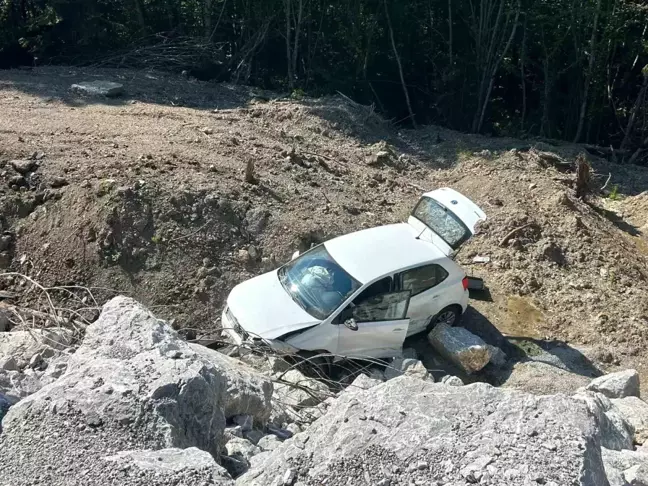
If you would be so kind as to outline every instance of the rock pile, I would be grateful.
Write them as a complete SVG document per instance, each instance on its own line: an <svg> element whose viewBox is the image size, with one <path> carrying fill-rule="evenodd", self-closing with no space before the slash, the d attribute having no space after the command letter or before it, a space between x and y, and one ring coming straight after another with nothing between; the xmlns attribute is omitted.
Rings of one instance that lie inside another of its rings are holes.
<svg viewBox="0 0 648 486"><path fill-rule="evenodd" d="M245 413L261 426L271 414L272 383L245 365L214 351L182 341L171 328L132 300L120 296L106 304L99 320L89 326L82 344L69 361L67 371L60 378L14 405L2 421L3 431L0 438L3 466L2 483L17 485L38 482L45 484L146 484L153 472L140 475L147 451L196 447L211 454L212 461L205 468L202 460L199 475L194 469L180 468L176 475L183 477L194 474L203 479L229 477L213 460L220 456L227 420ZM179 455L172 451L164 451L158 469L164 469L164 462L185 462L195 455L194 451ZM115 467L111 458L115 459L124 467Z"/></svg>
<svg viewBox="0 0 648 486"><path fill-rule="evenodd" d="M410 349L374 378L361 374L343 391L334 396L329 388L278 359L249 356L246 361L265 360L267 376L243 362L182 340L172 329L131 299L119 297L106 304L98 321L89 326L79 349L68 353L65 340L55 351L43 353L45 344L26 340L19 333L0 339L0 362L19 361L24 367L14 373L41 373L36 391L25 396L0 391L0 448L1 466L0 485L156 485L289 486L368 484L387 486L422 484L465 486L472 484L519 486L539 485L622 486L646 484L648 469L648 405L639 398L639 382L634 369L598 378L572 396L563 394L539 396L480 383L463 386L461 380L447 375L437 384ZM64 357L66 365L58 376L45 380L42 376Z"/></svg>

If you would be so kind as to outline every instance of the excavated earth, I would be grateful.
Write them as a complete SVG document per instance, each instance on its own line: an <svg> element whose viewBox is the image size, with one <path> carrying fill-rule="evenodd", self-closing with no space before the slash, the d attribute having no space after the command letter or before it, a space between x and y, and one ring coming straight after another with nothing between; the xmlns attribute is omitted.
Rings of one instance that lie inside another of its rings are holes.
<svg viewBox="0 0 648 486"><path fill-rule="evenodd" d="M544 366L585 378L622 367L638 369L646 383L648 361L648 169L632 166L621 166L586 154L593 170L593 192L583 200L575 197L573 169L559 170L536 153L549 151L571 165L585 147L552 141L497 139L461 134L436 127L408 130L391 127L370 109L342 97L293 99L238 86L205 83L161 73L52 67L23 71L0 71L0 263L6 273L0 281L6 293L3 305L47 311L50 305L37 284L59 288L50 292L56 307L73 309L83 320L95 320L100 305L118 293L135 297L189 338L215 336L225 296L236 283L282 264L295 251L334 236L372 226L405 220L421 193L442 186L453 187L477 202L490 217L456 258L469 274L484 278L489 291L475 296L464 326L521 360L536 358ZM70 91L71 84L99 79L123 83L126 93L118 99L84 98ZM528 383L524 373L538 373L538 368L500 373L497 384L508 382L541 393L552 387L553 379ZM489 258L489 263L473 263L476 256ZM26 326L14 319L8 328Z"/></svg>

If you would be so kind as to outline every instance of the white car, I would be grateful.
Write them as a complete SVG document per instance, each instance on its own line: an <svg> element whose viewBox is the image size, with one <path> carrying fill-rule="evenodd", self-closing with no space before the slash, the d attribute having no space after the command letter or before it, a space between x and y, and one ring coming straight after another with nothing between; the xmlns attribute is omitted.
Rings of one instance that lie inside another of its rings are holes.
<svg viewBox="0 0 648 486"><path fill-rule="evenodd" d="M400 356L405 338L430 329L441 322L451 325L457 324L468 303L468 281L464 271L451 259L455 251L474 234L476 223L486 219L484 212L469 199L452 189L443 188L422 195L407 223L387 225L359 231L332 239L311 249L280 268L237 285L230 293L222 317L223 332L238 345L246 341L266 344L283 354L298 354L302 352L329 353L336 356L382 358Z"/></svg>

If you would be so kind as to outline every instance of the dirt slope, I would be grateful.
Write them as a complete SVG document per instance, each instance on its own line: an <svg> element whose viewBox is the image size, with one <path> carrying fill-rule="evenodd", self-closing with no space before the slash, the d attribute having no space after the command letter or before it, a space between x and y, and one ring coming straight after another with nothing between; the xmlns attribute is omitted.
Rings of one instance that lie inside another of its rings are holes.
<svg viewBox="0 0 648 486"><path fill-rule="evenodd" d="M30 72L0 71L0 203L3 209L0 262L47 285L91 285L99 301L117 291L131 294L165 317L174 317L177 329L196 329L200 335L214 333L224 298L235 283L284 262L295 249L348 231L404 220L421 192L442 186L452 186L478 202L490 218L457 258L470 273L484 277L490 289L491 301L476 301L465 325L480 328L484 334L501 332L520 339L526 353L558 340L587 351L588 357L606 366L620 365L648 370L648 245L645 236L648 216L648 171L591 159L601 186L612 173L610 187L618 185L619 201L593 197L586 203L576 199L569 184L573 176L545 167L525 150L532 144L573 161L582 147L463 135L434 127L396 132L370 110L341 97L290 100L240 87L210 84L153 73L46 68ZM117 100L82 99L68 92L72 82L105 78L125 84L127 97ZM17 278L3 282L8 289L22 292L22 301L34 303L36 292ZM22 181L10 161L33 159L34 173ZM245 182L245 167L252 160L256 182ZM472 264L476 255L491 257L489 264ZM503 237L521 227L505 244Z"/></svg>

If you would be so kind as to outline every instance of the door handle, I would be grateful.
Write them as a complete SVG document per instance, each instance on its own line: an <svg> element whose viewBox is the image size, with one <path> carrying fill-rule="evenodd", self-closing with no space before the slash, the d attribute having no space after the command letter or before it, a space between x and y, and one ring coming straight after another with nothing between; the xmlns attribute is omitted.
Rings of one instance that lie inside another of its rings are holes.
<svg viewBox="0 0 648 486"><path fill-rule="evenodd" d="M432 299L436 299L440 297L440 295L438 294L433 296L432 295Z"/></svg>
<svg viewBox="0 0 648 486"><path fill-rule="evenodd" d="M401 332L404 330L401 328L397 328L392 331L393 332Z"/></svg>

